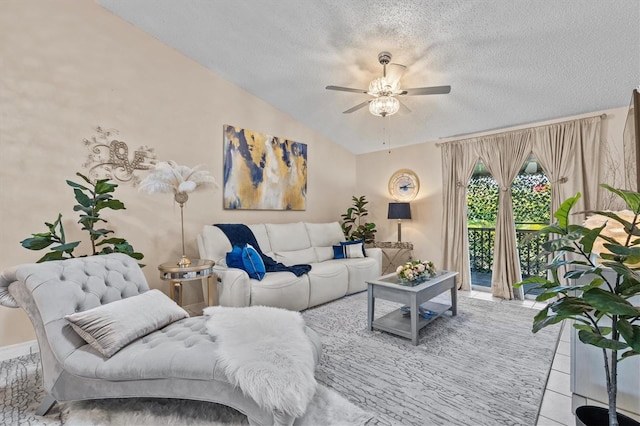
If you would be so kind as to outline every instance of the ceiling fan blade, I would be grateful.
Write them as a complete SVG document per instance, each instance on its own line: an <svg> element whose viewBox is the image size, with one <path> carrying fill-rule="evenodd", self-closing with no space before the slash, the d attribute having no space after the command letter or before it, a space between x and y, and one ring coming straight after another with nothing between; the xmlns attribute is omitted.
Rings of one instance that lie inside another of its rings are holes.
<svg viewBox="0 0 640 426"><path fill-rule="evenodd" d="M393 63L387 65L386 70L386 77L387 81L393 84L397 83L405 72L407 67L403 65Z"/></svg>
<svg viewBox="0 0 640 426"><path fill-rule="evenodd" d="M403 114L411 113L412 111L411 109L406 106L403 102L399 101L400 108L399 112Z"/></svg>
<svg viewBox="0 0 640 426"><path fill-rule="evenodd" d="M362 93L366 94L367 92L366 90L350 88L338 86L328 85L330 86L326 86L326 89L331 90L341 91L357 93Z"/></svg>
<svg viewBox="0 0 640 426"><path fill-rule="evenodd" d="M347 110L343 111L344 115L345 114L351 113L364 107L368 105L371 101L372 100L368 100L366 101L361 103Z"/></svg>
<svg viewBox="0 0 640 426"><path fill-rule="evenodd" d="M451 86L438 86L418 88L413 88L405 89L398 95L403 95L412 96L420 95L443 94L448 94L451 90Z"/></svg>

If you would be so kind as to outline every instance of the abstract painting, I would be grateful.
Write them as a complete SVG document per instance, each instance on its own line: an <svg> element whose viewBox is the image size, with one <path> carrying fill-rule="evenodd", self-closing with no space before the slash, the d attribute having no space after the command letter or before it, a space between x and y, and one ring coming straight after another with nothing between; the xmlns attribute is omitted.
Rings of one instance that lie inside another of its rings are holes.
<svg viewBox="0 0 640 426"><path fill-rule="evenodd" d="M306 210L307 174L307 145L278 137L224 124L224 158L223 193L225 209L260 210Z"/></svg>

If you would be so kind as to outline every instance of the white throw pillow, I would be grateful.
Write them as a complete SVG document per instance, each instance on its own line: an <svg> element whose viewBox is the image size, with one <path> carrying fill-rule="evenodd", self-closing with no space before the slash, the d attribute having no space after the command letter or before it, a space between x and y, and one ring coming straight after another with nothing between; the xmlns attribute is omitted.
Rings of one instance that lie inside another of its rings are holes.
<svg viewBox="0 0 640 426"><path fill-rule="evenodd" d="M88 343L103 355L108 358L133 341L178 320L188 317L188 313L162 292L155 289L137 295L103 305L84 311L65 316L73 329Z"/></svg>

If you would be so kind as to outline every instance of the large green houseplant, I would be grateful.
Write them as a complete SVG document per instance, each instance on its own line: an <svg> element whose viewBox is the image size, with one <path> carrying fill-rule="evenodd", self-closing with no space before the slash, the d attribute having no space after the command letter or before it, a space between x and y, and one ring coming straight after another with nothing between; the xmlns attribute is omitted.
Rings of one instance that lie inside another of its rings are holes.
<svg viewBox="0 0 640 426"><path fill-rule="evenodd" d="M618 363L640 353L640 306L632 304L632 298L640 295L640 193L617 189L605 185L601 185L622 199L630 210L621 212L601 211L591 212L604 220L594 226L591 218L584 226L569 224L569 216L580 195L568 198L554 214L557 222L540 230L538 234L550 236L540 255L549 258L550 279L529 278L515 285L535 284L542 292L536 297L536 301L547 301L547 305L534 317L533 332L566 319L573 320L579 339L584 343L601 348L608 396L608 420L610 426L619 425L616 409Z"/></svg>
<svg viewBox="0 0 640 426"><path fill-rule="evenodd" d="M139 261L144 257L142 253L136 252L132 246L126 239L112 236L115 231L99 227L100 223L106 224L107 220L99 215L103 209L120 210L125 209L123 202L113 197L112 193L119 186L104 179L93 182L87 177L79 173L75 174L87 183L82 184L67 180L66 184L73 188L75 198L78 204L74 205L73 210L79 212L80 216L78 223L82 225L81 229L88 232L93 256L117 252L126 254ZM49 252L39 259L38 262L75 258L74 251L81 241L67 242L61 216L59 213L57 219L52 223L44 222L49 231L34 234L20 242L22 246L30 250L41 250L49 247Z"/></svg>

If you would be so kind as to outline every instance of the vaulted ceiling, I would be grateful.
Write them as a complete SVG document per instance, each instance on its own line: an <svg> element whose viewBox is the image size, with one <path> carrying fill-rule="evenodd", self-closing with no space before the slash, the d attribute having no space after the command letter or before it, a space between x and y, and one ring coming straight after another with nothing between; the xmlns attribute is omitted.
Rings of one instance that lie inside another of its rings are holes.
<svg viewBox="0 0 640 426"><path fill-rule="evenodd" d="M98 0L102 6L237 85L357 154L386 149L382 138L390 138L392 147L435 141L442 138L529 123L628 105L632 91L640 82L640 1L634 0L262 0ZM451 85L451 94L404 97L400 98L412 112L384 118L373 116L365 107L348 115L342 112L368 99L370 95L325 90L327 84L367 89L370 80L383 74L377 56L383 50L393 54L392 62L408 66L401 80L402 88Z"/></svg>

